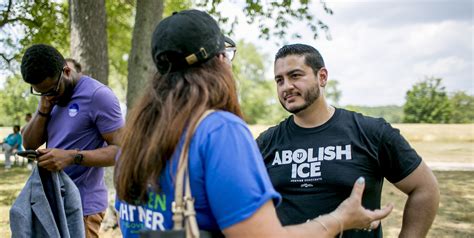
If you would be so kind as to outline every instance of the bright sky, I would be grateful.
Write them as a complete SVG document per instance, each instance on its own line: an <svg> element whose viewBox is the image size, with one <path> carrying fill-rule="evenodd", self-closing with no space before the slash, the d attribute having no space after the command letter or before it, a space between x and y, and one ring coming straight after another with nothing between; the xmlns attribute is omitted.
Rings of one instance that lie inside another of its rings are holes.
<svg viewBox="0 0 474 238"><path fill-rule="evenodd" d="M374 106L391 104L402 105L405 101L405 93L417 82L428 76L440 77L449 92L463 90L474 95L474 66L473 58L474 35L473 0L406 0L326 1L328 6L335 12L332 16L323 12L322 6L317 0L313 0L311 10L330 27L331 40L327 40L325 33L321 32L318 40L313 40L311 32L304 23L295 23L287 35L297 32L303 35L302 39L293 40L289 39L289 43L305 43L313 46L321 52L329 72L329 79L339 80L339 88L342 92L341 105L349 104ZM229 0L220 5L222 14L231 18L237 16L240 20L232 37L236 40L241 39L254 43L267 57L268 61L267 75L269 80L273 78L273 56L284 41L277 39L267 41L258 39L259 32L257 24L247 25L242 10L243 0ZM5 71L0 74L0 84L4 83Z"/></svg>
<svg viewBox="0 0 474 238"><path fill-rule="evenodd" d="M401 105L405 102L405 93L417 82L428 76L440 77L449 92L463 90L474 95L473 39L473 2L469 0L405 0L327 1L327 5L335 12L332 16L324 13L319 1L313 0L312 11L330 27L331 41L327 40L323 31L317 40L313 40L311 31L302 23L298 23L293 26L289 33L297 31L303 35L302 39L293 40L289 39L289 43L303 43L311 45L318 49L322 54L329 72L330 79L339 80L339 88L342 92L341 105L351 104L372 106L392 104ZM241 19L233 37L255 43L263 53L268 55L269 63L268 72L269 78L273 78L273 56L279 48L274 41L282 41L274 38L271 42L258 39L258 26L249 26ZM221 9L224 14L244 19L242 11L237 11L241 1L228 1Z"/></svg>

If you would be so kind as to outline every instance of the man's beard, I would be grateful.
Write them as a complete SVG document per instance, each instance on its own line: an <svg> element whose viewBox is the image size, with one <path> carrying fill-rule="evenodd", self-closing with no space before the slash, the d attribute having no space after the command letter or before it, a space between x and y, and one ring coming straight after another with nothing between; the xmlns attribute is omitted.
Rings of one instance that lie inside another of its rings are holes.
<svg viewBox="0 0 474 238"><path fill-rule="evenodd" d="M311 105L319 98L320 94L319 86L317 85L315 85L315 86L309 89L302 93L302 96L304 100L304 104L300 106L291 109L291 110L287 108L282 100L280 100L280 102L284 109L293 114L295 114L307 108Z"/></svg>
<svg viewBox="0 0 474 238"><path fill-rule="evenodd" d="M56 104L61 107L63 107L67 106L71 99L72 95L74 91L74 85L71 81L70 83L65 83L64 88L65 86L64 92L58 100Z"/></svg>

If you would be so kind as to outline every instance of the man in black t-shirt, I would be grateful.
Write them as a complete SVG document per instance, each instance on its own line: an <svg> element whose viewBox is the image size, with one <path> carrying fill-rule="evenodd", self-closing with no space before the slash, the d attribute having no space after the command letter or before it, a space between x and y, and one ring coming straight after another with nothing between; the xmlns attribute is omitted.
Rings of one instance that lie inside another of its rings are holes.
<svg viewBox="0 0 474 238"><path fill-rule="evenodd" d="M396 129L392 128L385 120L366 117L361 114L330 106L325 99L324 90L329 75L322 57L316 49L308 45L297 44L285 46L278 51L275 58L274 68L278 97L283 107L293 115L260 135L257 140L273 185L283 198L282 204L276 209L282 225L297 224L334 210L351 192L353 182L361 175L367 180L362 203L368 209L380 208L382 185L385 178L409 196L405 205L400 237L425 237L435 217L439 202L439 192L436 179L431 171ZM352 230L344 232L344 237L382 237L382 228L371 230L369 226L363 230Z"/></svg>

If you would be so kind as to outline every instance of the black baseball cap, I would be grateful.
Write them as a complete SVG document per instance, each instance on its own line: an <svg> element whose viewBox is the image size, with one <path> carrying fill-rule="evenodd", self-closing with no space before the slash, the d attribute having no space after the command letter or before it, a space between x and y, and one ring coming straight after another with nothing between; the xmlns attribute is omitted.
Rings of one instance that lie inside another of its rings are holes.
<svg viewBox="0 0 474 238"><path fill-rule="evenodd" d="M217 22L208 14L202 11L196 10L185 10L172 15L162 20L157 26L153 34L151 43L153 60L158 70L161 74L177 71L193 66L198 65L205 62L224 50L224 36L221 32Z"/></svg>
<svg viewBox="0 0 474 238"><path fill-rule="evenodd" d="M225 40L225 47L236 47L236 44L235 43L230 37L224 36Z"/></svg>

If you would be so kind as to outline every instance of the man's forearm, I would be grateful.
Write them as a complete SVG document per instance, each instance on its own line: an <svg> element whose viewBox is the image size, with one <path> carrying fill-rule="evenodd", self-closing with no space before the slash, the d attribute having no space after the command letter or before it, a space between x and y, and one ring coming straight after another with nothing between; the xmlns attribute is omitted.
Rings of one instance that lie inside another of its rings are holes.
<svg viewBox="0 0 474 238"><path fill-rule="evenodd" d="M404 209L402 228L399 237L426 237L427 234L433 222L437 212L439 201L439 191L437 186L430 187L431 188L419 191L413 191L409 196Z"/></svg>
<svg viewBox="0 0 474 238"><path fill-rule="evenodd" d="M23 140L23 146L27 149L36 149L40 146L45 143L46 139L46 129L48 118L44 116L40 115L36 113L29 123L27 125L22 132Z"/></svg>
<svg viewBox="0 0 474 238"><path fill-rule="evenodd" d="M81 165L85 166L94 167L102 167L113 166L115 163L115 157L117 153L118 149L118 146L114 145L110 145L106 147L93 150L89 150L79 151L79 153L80 153L84 156Z"/></svg>

